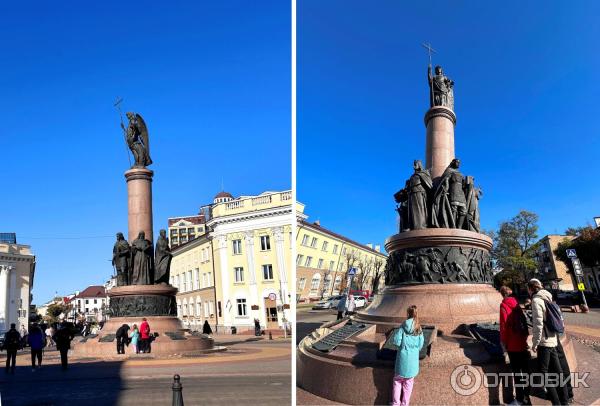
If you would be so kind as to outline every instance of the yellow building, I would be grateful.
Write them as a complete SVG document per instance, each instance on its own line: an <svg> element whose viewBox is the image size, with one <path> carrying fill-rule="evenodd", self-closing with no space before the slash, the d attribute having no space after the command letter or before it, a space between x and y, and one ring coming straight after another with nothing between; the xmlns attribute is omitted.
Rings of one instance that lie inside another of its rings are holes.
<svg viewBox="0 0 600 406"><path fill-rule="evenodd" d="M207 206L206 233L173 249L173 258L171 268L171 283L180 290L177 296L178 314L186 326L198 330L206 319L213 329L220 332L230 332L234 326L238 331L254 328L254 319L258 318L263 328L281 328L293 318L289 307L291 296L289 285L292 273L291 254L292 208L291 191L279 192L265 192L257 196L242 196L235 198L225 192L218 193L211 205Z"/></svg>
<svg viewBox="0 0 600 406"><path fill-rule="evenodd" d="M577 283L574 274L570 273L566 264L556 258L554 251L563 240L568 239L570 240L575 238L574 236L558 235L547 235L538 241L538 250L537 254L539 278L548 289L556 289L566 291L572 291L576 289Z"/></svg>
<svg viewBox="0 0 600 406"><path fill-rule="evenodd" d="M201 212L200 214L193 216L187 216L168 218L168 233L170 245L173 248L192 240L202 235L206 232L205 219L205 215Z"/></svg>
<svg viewBox="0 0 600 406"><path fill-rule="evenodd" d="M350 277L349 270L355 268L355 275L352 280L352 290L363 290L371 292L373 288L373 282L378 279L378 286L382 288L384 279L383 274L387 257L380 249L380 245L361 244L321 226L319 221L309 223L304 212L304 205L297 203L297 229L296 240L297 254L296 259L297 301L313 301L339 294L346 288Z"/></svg>

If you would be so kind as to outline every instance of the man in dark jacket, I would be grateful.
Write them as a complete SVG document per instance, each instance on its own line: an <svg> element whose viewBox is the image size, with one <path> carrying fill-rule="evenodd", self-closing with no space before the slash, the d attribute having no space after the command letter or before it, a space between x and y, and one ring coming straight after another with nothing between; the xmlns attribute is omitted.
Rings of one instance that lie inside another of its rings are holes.
<svg viewBox="0 0 600 406"><path fill-rule="evenodd" d="M30 346L31 350L31 355L32 371L36 371L36 358L37 360L37 368L41 368L43 353L43 349L45 345L45 334L39 327L37 323L32 326L29 332L28 337L28 342Z"/></svg>
<svg viewBox="0 0 600 406"><path fill-rule="evenodd" d="M9 331L5 332L5 346L7 353L6 365L5 372L9 372L14 373L16 365L16 356L17 352L21 347L21 335L16 329L15 323L11 323Z"/></svg>
<svg viewBox="0 0 600 406"><path fill-rule="evenodd" d="M70 348L70 343L74 337L70 327L67 322L63 321L57 330L53 338L56 344L56 348L60 351L62 369L65 370L68 368L68 352Z"/></svg>
<svg viewBox="0 0 600 406"><path fill-rule="evenodd" d="M119 327L116 333L117 353L120 354L125 354L125 345L128 344L128 332L130 328L128 324L124 324L120 327Z"/></svg>

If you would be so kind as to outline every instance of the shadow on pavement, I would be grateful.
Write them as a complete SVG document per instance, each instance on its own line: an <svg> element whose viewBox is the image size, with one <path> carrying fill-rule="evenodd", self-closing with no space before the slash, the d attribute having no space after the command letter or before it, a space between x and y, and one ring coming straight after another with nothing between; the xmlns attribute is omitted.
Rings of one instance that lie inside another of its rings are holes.
<svg viewBox="0 0 600 406"><path fill-rule="evenodd" d="M90 362L70 364L68 370L63 371L60 365L46 365L33 372L30 365L17 365L14 374L4 372L4 363L0 372L0 401L2 406L53 406L83 404L108 405L116 405L123 385L120 374L122 362Z"/></svg>

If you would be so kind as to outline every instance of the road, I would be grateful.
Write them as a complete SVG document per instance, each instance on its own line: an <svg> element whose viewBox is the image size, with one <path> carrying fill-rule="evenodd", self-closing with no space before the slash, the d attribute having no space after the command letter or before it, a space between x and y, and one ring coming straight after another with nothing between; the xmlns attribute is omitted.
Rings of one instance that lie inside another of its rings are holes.
<svg viewBox="0 0 600 406"><path fill-rule="evenodd" d="M99 360L74 362L65 373L53 360L54 355L50 350L48 357L50 364L33 373L26 363L26 356L22 356L15 375L0 373L1 406L39 406L85 404L110 405L171 405L173 374L180 374L185 403L191 405L245 405L251 403L263 405L282 405L291 403L291 367L290 362L291 344L288 339L277 342L264 341L232 345L230 354L223 353L218 355L168 360L103 361ZM4 353L0 360L4 362Z"/></svg>
<svg viewBox="0 0 600 406"><path fill-rule="evenodd" d="M296 315L296 345L298 345L302 339L324 323L336 320L337 316L337 310L313 310L310 308L298 308Z"/></svg>

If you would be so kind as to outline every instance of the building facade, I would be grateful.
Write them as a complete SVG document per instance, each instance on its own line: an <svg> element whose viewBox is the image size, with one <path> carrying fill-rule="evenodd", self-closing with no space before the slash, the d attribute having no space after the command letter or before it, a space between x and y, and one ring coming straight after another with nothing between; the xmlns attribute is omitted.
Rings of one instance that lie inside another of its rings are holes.
<svg viewBox="0 0 600 406"><path fill-rule="evenodd" d="M31 246L7 242L0 242L0 332L8 330L11 323L15 323L19 329L22 324L27 328L29 320L31 299L32 297L31 292L34 280L36 260L31 250Z"/></svg>
<svg viewBox="0 0 600 406"><path fill-rule="evenodd" d="M93 285L80 292L76 292L75 296L68 302L73 306L72 309L76 314L76 318L85 318L85 320L92 322L96 321L97 322L104 320L105 313L108 308L108 299L107 292L104 286L97 285Z"/></svg>
<svg viewBox="0 0 600 406"><path fill-rule="evenodd" d="M293 319L290 309L291 292L289 285L292 273L291 255L292 243L292 198L291 191L265 192L257 196L243 196L236 198L225 192L220 192L209 206L209 214L206 221L207 233L174 249L171 270L171 281L179 290L177 297L178 315L186 326L199 329L206 319L213 329L222 332L249 330L254 328L254 319L258 319L263 328L272 329L282 328Z"/></svg>
<svg viewBox="0 0 600 406"><path fill-rule="evenodd" d="M572 273L570 272L568 267L561 261L556 258L554 251L564 239L573 239L573 236L561 235L547 235L538 241L539 245L537 255L539 279L543 282L546 288L555 290L572 291L576 289L577 284Z"/></svg>
<svg viewBox="0 0 600 406"><path fill-rule="evenodd" d="M296 300L300 302L314 301L342 293L349 283L351 267L355 270L355 274L352 278L352 290L372 291L376 275L379 275L379 287L383 286L384 280L383 273L387 256L381 252L379 246L365 245L322 227L319 221L313 222L307 222L307 216L303 213L304 205L297 203L297 222L296 245L297 249L296 264L297 279Z"/></svg>
<svg viewBox="0 0 600 406"><path fill-rule="evenodd" d="M202 235L206 232L206 218L204 214L200 214L193 216L174 217L168 219L168 233L170 245L173 248L192 240Z"/></svg>

